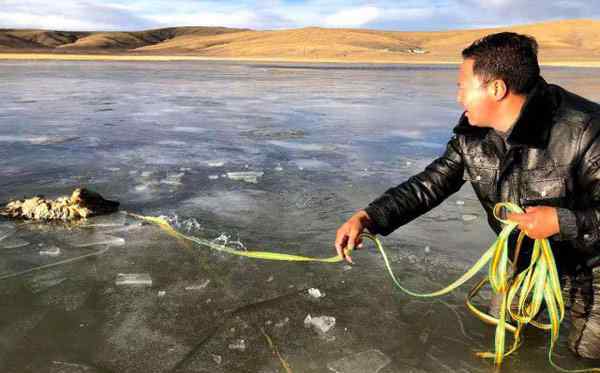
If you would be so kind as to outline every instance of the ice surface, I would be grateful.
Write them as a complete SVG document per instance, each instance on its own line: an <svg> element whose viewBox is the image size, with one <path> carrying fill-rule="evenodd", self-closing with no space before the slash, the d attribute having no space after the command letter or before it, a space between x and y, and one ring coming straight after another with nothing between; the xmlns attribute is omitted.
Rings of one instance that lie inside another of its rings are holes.
<svg viewBox="0 0 600 373"><path fill-rule="evenodd" d="M255 67L247 63L161 62L0 62L2 77L0 124L3 161L0 167L0 202L37 194L60 195L78 185L92 185L121 201L123 209L146 215L176 214L197 219L203 224L194 235L211 240L223 231L257 249L320 257L331 256L333 235L343 220L386 190L422 170L444 150L435 144L445 144L461 111L454 101L456 70L455 66L335 66ZM329 363L353 353L377 348L394 358L381 372L408 372L404 360L426 372L453 371L483 372L490 364L473 358L472 349L486 349L491 341L485 327L469 315L463 304L465 287L444 298L457 313L434 300L426 303L425 312L410 314L403 311L408 298L392 289L377 251L370 249L356 253L357 266L219 259L194 249L185 249L156 227L131 223L129 216L125 222L87 220L95 227L65 229L51 224L42 229L18 222L18 230L0 228L0 248L12 238L34 243L21 249L0 249L0 273L15 274L39 264L50 263L102 249L102 245L74 249L67 241L99 244L116 235L127 239L127 249L108 250L108 255L36 271L2 282L4 301L1 339L8 348L0 358L5 371L75 372L63 365L52 367L52 360L85 364L104 371L137 373L178 371L269 372L282 369L256 326L272 319L270 334L295 372L325 372ZM394 269L413 290L430 291L457 278L493 240L470 184L465 186L450 200L383 239ZM553 68L545 72L594 99L600 99L600 75L588 70ZM510 359L505 372L547 371L546 354L527 342L519 353L532 359ZM117 273L149 272L156 287L135 291L114 285ZM324 336L303 328L306 314L335 315L338 324ZM265 171L256 184L228 179L226 171ZM231 335L225 331L238 326L232 311L251 325L244 335ZM327 297L317 300L299 290L327 285ZM38 252L54 244L64 250L58 258L41 257ZM229 351L227 347L237 338L245 338L246 352ZM35 287L29 280L45 273L53 275ZM424 345L418 340L424 329L435 330ZM79 309L65 314L63 304L81 304ZM456 321L458 312L470 338L465 337ZM464 223L461 214L477 214L480 218ZM224 356L220 367L212 360L211 353ZM566 365L578 365L574 357L564 354ZM204 290L186 291L185 287L198 287L211 280ZM327 336L338 338L339 343L324 345ZM14 104L23 99L36 100L37 104ZM449 370L426 356L431 352ZM29 328L21 327L26 319L36 320ZM423 253L427 244L436 255ZM165 298L157 298L157 291L166 291ZM471 208L455 204L459 199ZM234 310L256 303L260 306Z"/></svg>
<svg viewBox="0 0 600 373"><path fill-rule="evenodd" d="M152 280L150 274L146 273L135 273L127 274L119 273L115 281L115 285L137 285L152 286Z"/></svg>
<svg viewBox="0 0 600 373"><path fill-rule="evenodd" d="M77 233L73 232L65 237L65 242L75 247L86 247L98 245L121 246L125 245L125 239L123 238L109 235L98 232L91 233L81 232Z"/></svg>
<svg viewBox="0 0 600 373"><path fill-rule="evenodd" d="M305 327L311 327L315 330L320 333L326 333L330 330L335 326L336 321L335 317L329 316L323 316L313 317L309 314L305 317L304 323Z"/></svg>
<svg viewBox="0 0 600 373"><path fill-rule="evenodd" d="M15 249L23 247L29 245L29 242L20 238L13 236L4 236L6 237L1 240L0 241L0 248L5 249Z"/></svg>
<svg viewBox="0 0 600 373"><path fill-rule="evenodd" d="M391 359L382 352L376 349L372 349L351 355L327 364L327 368L331 371L337 373L376 373L391 363Z"/></svg>

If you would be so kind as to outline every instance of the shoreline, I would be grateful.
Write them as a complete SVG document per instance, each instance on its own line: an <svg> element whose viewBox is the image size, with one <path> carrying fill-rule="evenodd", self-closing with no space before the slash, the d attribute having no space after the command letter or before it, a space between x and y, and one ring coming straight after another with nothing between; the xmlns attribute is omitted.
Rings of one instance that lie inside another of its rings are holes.
<svg viewBox="0 0 600 373"><path fill-rule="evenodd" d="M401 65L459 65L462 60L445 60L439 59L427 60L423 59L387 60L365 60L331 59L326 58L318 59L297 58L281 57L283 58L263 57L214 57L179 55L121 55L109 54L105 55L101 54L63 54L41 53L0 53L0 61L5 60L25 60L36 61L40 60L75 61L112 61L135 62L161 62L184 61L208 61L245 62L302 63L321 64L325 63L340 64L378 64ZM600 60L596 61L554 61L540 62L540 66L571 67L600 68Z"/></svg>

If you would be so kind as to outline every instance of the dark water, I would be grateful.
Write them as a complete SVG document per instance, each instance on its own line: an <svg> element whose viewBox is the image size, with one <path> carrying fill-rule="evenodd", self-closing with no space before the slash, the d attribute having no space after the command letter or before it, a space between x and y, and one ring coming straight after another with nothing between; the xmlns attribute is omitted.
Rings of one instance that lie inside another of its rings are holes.
<svg viewBox="0 0 600 373"><path fill-rule="evenodd" d="M150 215L166 215L193 234L239 247L324 257L332 255L335 230L347 217L384 191L421 170L442 151L461 111L455 101L456 67L188 63L0 62L0 202L37 194L56 197L84 185L109 198L119 200L124 210ZM0 274L10 274L107 249L99 255L0 281L0 365L2 371L101 372L283 372L262 331L269 335L294 372L367 371L357 361L368 361L371 371L390 372L491 371L491 364L474 356L473 351L493 348L493 331L470 316L462 304L467 288L430 302L411 298L394 289L373 249L355 254L355 267L327 264L296 264L241 259L178 243L152 226L143 226L121 213L88 221L95 227L43 226L0 221ZM401 280L414 290L436 290L463 272L494 239L469 185L434 210L385 238L384 243ZM543 71L546 78L593 100L600 101L600 75L592 69L550 68ZM546 335L532 330L522 348L502 368L507 372L547 371ZM303 326L307 315L336 317L336 327L324 334ZM152 279L152 286L115 285L119 273L148 273ZM556 359L565 366L581 366L561 340ZM307 288L318 288L327 295L319 300L307 295ZM60 248L59 256L42 255L39 251Z"/></svg>

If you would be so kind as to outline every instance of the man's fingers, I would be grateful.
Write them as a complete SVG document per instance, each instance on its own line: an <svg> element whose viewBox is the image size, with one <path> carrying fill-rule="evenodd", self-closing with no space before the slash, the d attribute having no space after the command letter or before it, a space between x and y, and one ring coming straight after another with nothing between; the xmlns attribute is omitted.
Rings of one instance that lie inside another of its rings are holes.
<svg viewBox="0 0 600 373"><path fill-rule="evenodd" d="M353 250L357 242L359 234L358 230L354 229L351 229L349 234L348 237L348 246L349 250Z"/></svg>
<svg viewBox="0 0 600 373"><path fill-rule="evenodd" d="M336 237L335 246L338 256L343 257L344 257L344 253L343 250L346 245L348 238L347 234L343 232L339 231Z"/></svg>
<svg viewBox="0 0 600 373"><path fill-rule="evenodd" d="M507 220L510 220L515 222L519 222L523 220L524 214L512 213L508 213L507 216Z"/></svg>

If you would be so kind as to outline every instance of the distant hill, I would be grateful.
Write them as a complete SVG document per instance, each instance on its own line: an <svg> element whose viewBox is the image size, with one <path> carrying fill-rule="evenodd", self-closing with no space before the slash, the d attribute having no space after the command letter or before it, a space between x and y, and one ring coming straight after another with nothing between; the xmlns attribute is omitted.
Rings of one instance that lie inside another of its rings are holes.
<svg viewBox="0 0 600 373"><path fill-rule="evenodd" d="M133 32L81 32L30 30L0 30L0 52L85 53L152 55L178 55L223 58L258 58L290 60L337 60L346 61L413 62L430 61L451 62L460 60L460 51L474 40L489 33L510 30L535 36L540 44L540 58L542 62L581 61L600 62L600 21L579 19L546 22L527 25L487 29L461 30L438 32L419 32L381 31L361 29L332 29L312 27L308 28L270 31L259 31L218 27L179 27Z"/></svg>
<svg viewBox="0 0 600 373"><path fill-rule="evenodd" d="M0 29L0 50L7 52L23 51L28 52L32 51L49 52L65 51L72 52L82 51L89 52L93 51L98 52L126 52L147 46L156 45L172 39L188 35L192 35L196 37L207 37L229 33L245 31L245 29L237 29L221 27L173 27L133 32L82 32L35 30Z"/></svg>

